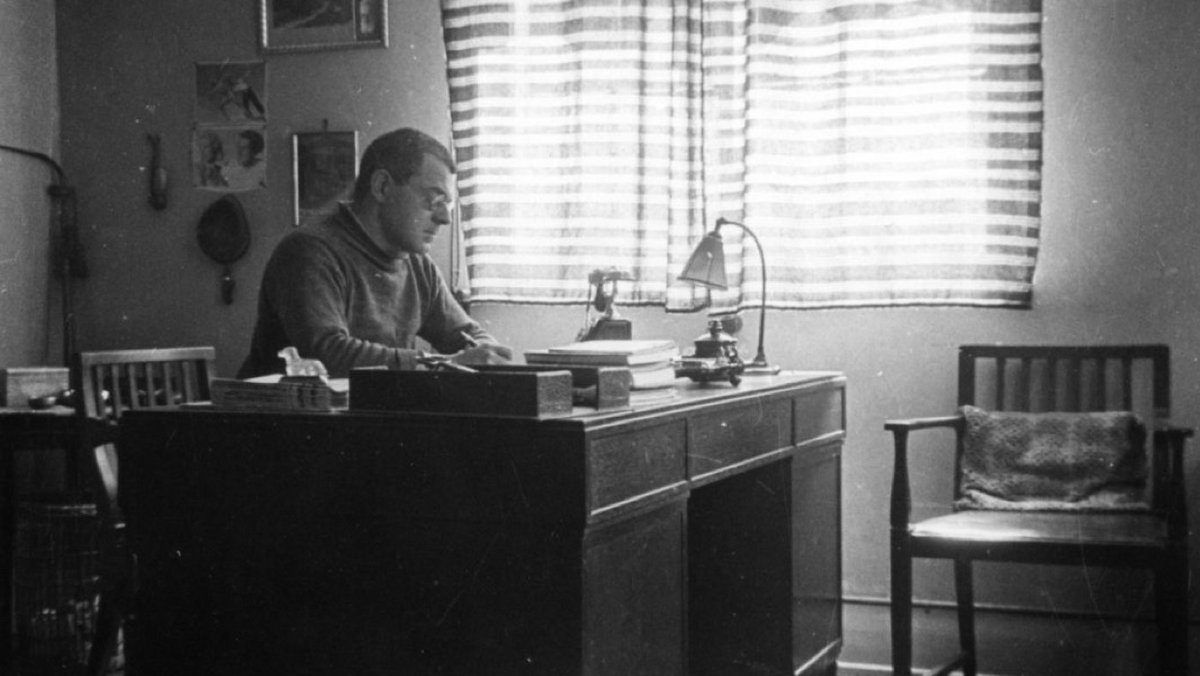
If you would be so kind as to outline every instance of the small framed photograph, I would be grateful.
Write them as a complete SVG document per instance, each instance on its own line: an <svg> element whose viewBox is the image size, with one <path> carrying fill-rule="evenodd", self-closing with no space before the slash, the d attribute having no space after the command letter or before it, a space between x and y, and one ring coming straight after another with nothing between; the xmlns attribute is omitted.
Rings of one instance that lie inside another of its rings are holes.
<svg viewBox="0 0 1200 676"><path fill-rule="evenodd" d="M192 185L197 189L224 192L241 192L266 188L266 171L267 161L265 127L253 125L230 127L198 126L193 129L192 142Z"/></svg>
<svg viewBox="0 0 1200 676"><path fill-rule="evenodd" d="M247 123L265 124L267 119L266 100L266 69L264 61L223 61L219 62L196 62L195 67L195 90L194 113L196 123L200 125L233 125Z"/></svg>
<svg viewBox="0 0 1200 676"><path fill-rule="evenodd" d="M348 198L357 177L358 135L357 131L323 131L319 132L303 132L293 134L294 216L294 225L298 226L308 220L326 214L337 200Z"/></svg>
<svg viewBox="0 0 1200 676"><path fill-rule="evenodd" d="M272 53L387 46L387 0L259 0L261 50L265 53Z"/></svg>

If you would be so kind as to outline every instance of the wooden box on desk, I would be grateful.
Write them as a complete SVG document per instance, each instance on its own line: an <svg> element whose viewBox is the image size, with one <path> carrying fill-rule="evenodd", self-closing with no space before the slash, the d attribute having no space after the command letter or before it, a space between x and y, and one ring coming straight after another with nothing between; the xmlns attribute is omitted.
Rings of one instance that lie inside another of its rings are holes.
<svg viewBox="0 0 1200 676"><path fill-rule="evenodd" d="M351 370L349 408L353 410L464 413L530 417L545 417L570 413L572 409L572 379L569 371L521 372L498 371L480 372L391 370L386 368L359 368Z"/></svg>
<svg viewBox="0 0 1200 676"><path fill-rule="evenodd" d="M528 372L567 371L571 374L574 404L594 408L598 410L629 407L631 398L632 375L629 369L624 367L599 366L507 364L480 366L474 367L483 371L507 371Z"/></svg>
<svg viewBox="0 0 1200 676"><path fill-rule="evenodd" d="M522 365L473 366L476 372L391 370L384 368L361 368L351 370L349 409L356 410L464 413L541 418L571 414L581 391L588 391L586 405L598 408L629 406L630 373L624 368L558 368Z"/></svg>
<svg viewBox="0 0 1200 676"><path fill-rule="evenodd" d="M13 408L26 408L30 398L55 395L69 387L69 370L64 367L11 367L0 369L0 402L3 406Z"/></svg>

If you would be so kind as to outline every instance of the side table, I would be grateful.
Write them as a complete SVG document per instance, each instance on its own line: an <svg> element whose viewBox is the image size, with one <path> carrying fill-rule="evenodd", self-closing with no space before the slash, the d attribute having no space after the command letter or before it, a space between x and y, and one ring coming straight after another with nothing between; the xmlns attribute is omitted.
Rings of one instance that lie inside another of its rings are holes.
<svg viewBox="0 0 1200 676"><path fill-rule="evenodd" d="M0 673L18 674L14 647L15 621L14 571L16 558L17 500L16 453L24 449L73 449L75 436L74 410L66 407L55 407L45 410L10 408L0 408L0 581L0 637ZM77 480L74 453L68 452L68 481Z"/></svg>

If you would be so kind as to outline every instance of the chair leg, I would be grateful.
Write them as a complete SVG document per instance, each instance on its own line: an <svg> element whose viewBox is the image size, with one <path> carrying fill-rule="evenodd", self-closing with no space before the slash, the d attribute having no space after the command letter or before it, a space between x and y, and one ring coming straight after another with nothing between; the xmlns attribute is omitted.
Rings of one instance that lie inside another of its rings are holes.
<svg viewBox="0 0 1200 676"><path fill-rule="evenodd" d="M894 676L911 676L912 670L912 561L906 533L893 532L891 546L891 629L893 672Z"/></svg>
<svg viewBox="0 0 1200 676"><path fill-rule="evenodd" d="M1158 636L1160 671L1164 676L1188 673L1188 619L1187 615L1188 575L1186 554L1176 548L1167 552L1162 563L1155 570L1154 585L1156 621Z"/></svg>
<svg viewBox="0 0 1200 676"><path fill-rule="evenodd" d="M971 561L967 559L955 559L954 567L960 648L965 657L962 668L964 676L976 676L977 667L975 629L973 610L973 574Z"/></svg>
<svg viewBox="0 0 1200 676"><path fill-rule="evenodd" d="M117 649L121 624L122 614L114 594L105 593L100 596L95 636L88 656L87 675L92 676L104 676Z"/></svg>
<svg viewBox="0 0 1200 676"><path fill-rule="evenodd" d="M100 585L95 634L88 658L87 673L91 676L103 676L107 671L112 660L117 653L123 620L128 612L134 590L134 560L130 558L125 544L124 527L123 522L103 531L101 545L102 559L100 571Z"/></svg>

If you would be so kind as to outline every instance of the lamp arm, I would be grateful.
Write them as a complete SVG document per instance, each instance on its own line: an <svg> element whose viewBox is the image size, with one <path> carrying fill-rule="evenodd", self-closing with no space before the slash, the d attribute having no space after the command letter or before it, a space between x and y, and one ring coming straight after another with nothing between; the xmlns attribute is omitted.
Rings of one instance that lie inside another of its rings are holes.
<svg viewBox="0 0 1200 676"><path fill-rule="evenodd" d="M760 323L758 335L757 353L751 364L765 366L767 362L764 349L765 323L766 296L767 282L765 260L765 255L760 241L752 230L742 223L730 220L723 217L718 217L714 232L718 232L723 225L734 225L739 227L752 238L757 248L760 260L762 289L760 307Z"/></svg>

